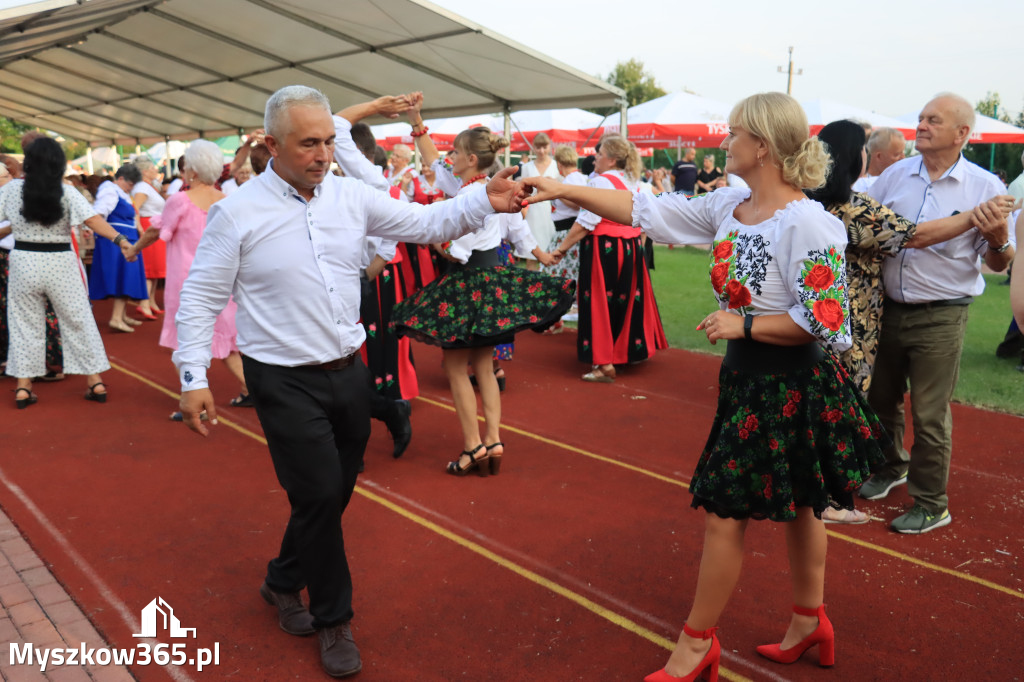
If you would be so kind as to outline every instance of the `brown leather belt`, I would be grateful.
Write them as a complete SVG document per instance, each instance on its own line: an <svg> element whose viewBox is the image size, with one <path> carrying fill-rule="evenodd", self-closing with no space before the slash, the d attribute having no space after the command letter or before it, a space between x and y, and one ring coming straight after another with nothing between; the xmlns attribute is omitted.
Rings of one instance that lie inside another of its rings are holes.
<svg viewBox="0 0 1024 682"><path fill-rule="evenodd" d="M338 359L319 364L308 365L308 366L329 371L338 371L347 368L354 364L355 359L359 353L357 351L347 356Z"/></svg>

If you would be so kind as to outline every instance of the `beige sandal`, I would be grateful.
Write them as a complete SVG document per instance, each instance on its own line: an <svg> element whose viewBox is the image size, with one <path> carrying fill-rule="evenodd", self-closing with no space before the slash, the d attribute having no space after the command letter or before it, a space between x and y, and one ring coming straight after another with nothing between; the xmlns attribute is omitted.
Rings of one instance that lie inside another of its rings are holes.
<svg viewBox="0 0 1024 682"><path fill-rule="evenodd" d="M857 525L866 523L870 520L870 516L860 510L836 509L832 507L828 507L822 513L822 520L826 523L834 523L852 525Z"/></svg>
<svg viewBox="0 0 1024 682"><path fill-rule="evenodd" d="M614 383L616 376L613 369L611 374L607 373L598 365L594 365L591 371L581 376L583 381L597 383Z"/></svg>

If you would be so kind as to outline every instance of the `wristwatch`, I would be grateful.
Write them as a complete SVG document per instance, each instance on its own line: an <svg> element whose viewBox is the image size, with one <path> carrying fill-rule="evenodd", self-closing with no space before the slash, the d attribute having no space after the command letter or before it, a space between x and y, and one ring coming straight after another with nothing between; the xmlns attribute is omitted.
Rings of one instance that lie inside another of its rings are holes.
<svg viewBox="0 0 1024 682"><path fill-rule="evenodd" d="M751 314L747 314L744 319L744 337L748 340L752 340L752 324L755 317Z"/></svg>
<svg viewBox="0 0 1024 682"><path fill-rule="evenodd" d="M1011 246L1011 242L1007 240L1004 244L997 248L995 248L990 245L990 249L992 249L996 253L1000 254L1006 252Z"/></svg>

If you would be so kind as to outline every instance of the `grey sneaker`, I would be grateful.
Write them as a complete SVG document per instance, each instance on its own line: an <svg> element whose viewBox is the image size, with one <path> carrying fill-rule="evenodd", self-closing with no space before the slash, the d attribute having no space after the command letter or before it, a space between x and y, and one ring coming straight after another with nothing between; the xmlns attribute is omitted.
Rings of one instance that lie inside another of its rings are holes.
<svg viewBox="0 0 1024 682"><path fill-rule="evenodd" d="M891 528L897 532L907 534L923 534L950 524L952 517L947 508L936 514L931 514L922 506L915 504L910 511L894 520L891 524Z"/></svg>
<svg viewBox="0 0 1024 682"><path fill-rule="evenodd" d="M870 500L876 500L885 498L893 488L899 485L905 485L907 482L907 474L905 471L901 476L894 478L885 477L877 474L868 479L861 487L858 492L860 497Z"/></svg>

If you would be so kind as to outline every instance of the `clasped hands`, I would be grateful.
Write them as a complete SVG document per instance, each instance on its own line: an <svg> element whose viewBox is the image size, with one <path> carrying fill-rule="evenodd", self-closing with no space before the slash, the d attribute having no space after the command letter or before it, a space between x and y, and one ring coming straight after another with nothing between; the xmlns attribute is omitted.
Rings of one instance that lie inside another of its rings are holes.
<svg viewBox="0 0 1024 682"><path fill-rule="evenodd" d="M1023 202L1010 195L998 195L979 205L972 211L972 218L976 226L991 246L998 248L1009 240L1009 227L1007 218L1013 212L1021 208Z"/></svg>

